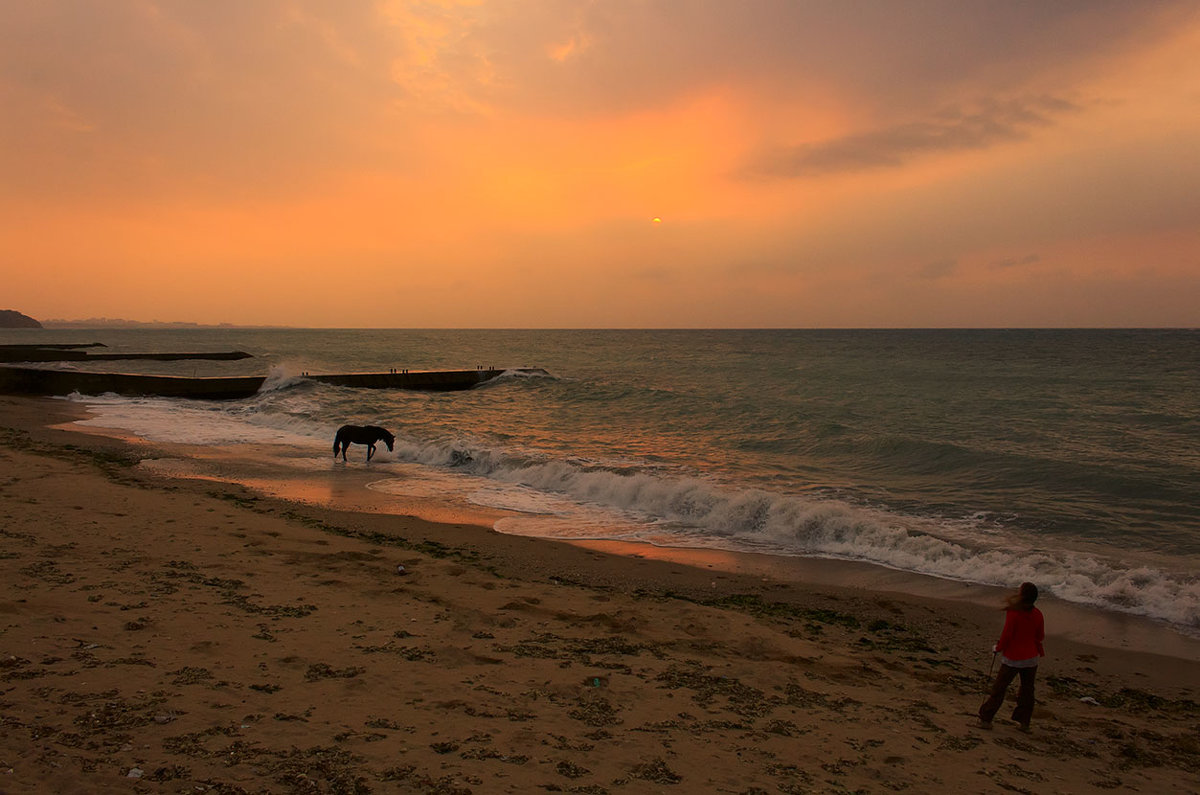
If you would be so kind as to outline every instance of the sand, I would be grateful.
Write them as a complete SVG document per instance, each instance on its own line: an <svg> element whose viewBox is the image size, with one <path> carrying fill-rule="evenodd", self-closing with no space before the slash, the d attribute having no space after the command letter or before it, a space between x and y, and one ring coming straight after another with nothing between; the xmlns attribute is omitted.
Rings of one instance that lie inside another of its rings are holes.
<svg viewBox="0 0 1200 795"><path fill-rule="evenodd" d="M619 545L580 546L506 536L478 526L351 511L264 495L243 485L166 477L136 462L163 453L147 444L51 428L78 409L64 402L0 397L0 792L796 793L801 792L1198 792L1200 761L1200 644L1147 621L1119 620L1045 600L1048 657L1041 667L1032 733L1000 718L990 732L972 726L989 681L990 648L1002 622L994 589L922 589L894 573L806 562L790 566L715 553L633 557Z"/></svg>

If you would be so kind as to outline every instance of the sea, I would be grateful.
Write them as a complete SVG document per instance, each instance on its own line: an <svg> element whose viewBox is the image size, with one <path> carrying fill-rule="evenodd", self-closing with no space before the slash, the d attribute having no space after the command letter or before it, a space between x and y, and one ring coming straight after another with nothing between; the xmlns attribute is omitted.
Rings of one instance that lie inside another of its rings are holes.
<svg viewBox="0 0 1200 795"><path fill-rule="evenodd" d="M240 361L89 362L86 369L176 375L267 375L262 392L244 400L204 401L106 395L63 396L87 405L91 424L158 441L203 446L250 444L278 470L370 466L370 490L382 495L454 501L499 511L493 527L500 532L567 540L615 540L659 546L849 560L949 580L1011 587L1028 579L1062 600L1155 619L1193 635L1200 633L1200 330L382 330L196 328L3 330L0 342L102 342L106 352L246 351L254 357ZM504 375L469 391L445 393L353 389L313 383L302 374L452 369L503 368ZM381 446L369 466L359 446L344 464L330 455L334 431L344 423L383 425L397 435L393 452Z"/></svg>

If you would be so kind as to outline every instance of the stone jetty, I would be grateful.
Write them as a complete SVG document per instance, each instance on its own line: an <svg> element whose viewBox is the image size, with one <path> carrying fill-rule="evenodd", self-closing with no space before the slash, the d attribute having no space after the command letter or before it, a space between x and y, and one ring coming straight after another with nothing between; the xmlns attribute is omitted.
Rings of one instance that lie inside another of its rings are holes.
<svg viewBox="0 0 1200 795"><path fill-rule="evenodd" d="M0 394L68 395L76 392L89 395L112 393L131 396L156 396L219 400L251 397L260 391L268 379L264 376L207 377L187 377L71 371L9 365L0 365ZM478 368L470 370L418 371L398 370L386 372L338 374L303 374L300 379L330 385L362 389L399 389L425 391L456 391L469 389L491 380L506 372L517 372L534 375L547 375L542 368Z"/></svg>

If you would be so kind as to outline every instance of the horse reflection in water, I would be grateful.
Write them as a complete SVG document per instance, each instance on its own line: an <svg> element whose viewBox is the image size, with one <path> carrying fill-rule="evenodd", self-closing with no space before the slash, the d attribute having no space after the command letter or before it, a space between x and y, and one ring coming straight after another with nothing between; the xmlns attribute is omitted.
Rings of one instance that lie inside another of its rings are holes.
<svg viewBox="0 0 1200 795"><path fill-rule="evenodd" d="M346 461L346 451L351 443L367 445L367 461L369 462L375 451L377 442L384 441L389 452L393 450L395 436L386 429L376 426L365 426L345 425L337 430L333 446L333 454L336 459L340 451L343 461Z"/></svg>

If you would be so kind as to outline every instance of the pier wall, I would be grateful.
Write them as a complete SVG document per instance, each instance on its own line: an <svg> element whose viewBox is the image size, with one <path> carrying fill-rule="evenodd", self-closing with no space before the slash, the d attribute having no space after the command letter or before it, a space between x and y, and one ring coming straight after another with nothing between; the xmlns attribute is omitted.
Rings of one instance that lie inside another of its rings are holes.
<svg viewBox="0 0 1200 795"><path fill-rule="evenodd" d="M28 362L138 360L174 361L181 360L236 360L252 358L251 354L241 351L210 352L158 353L94 353L74 349L93 347L106 347L98 342L85 345L0 345L0 362L11 362L15 363Z"/></svg>
<svg viewBox="0 0 1200 795"><path fill-rule="evenodd" d="M266 380L263 376L194 378L113 373L93 373L0 365L0 394L68 395L76 392L89 395L112 393L131 396L156 396L219 400L251 397L259 391ZM305 378L315 382L352 388L379 389L400 389L424 391L453 391L469 389L505 373L498 368L469 370L336 374L305 374ZM521 368L523 372L545 373L538 368Z"/></svg>

